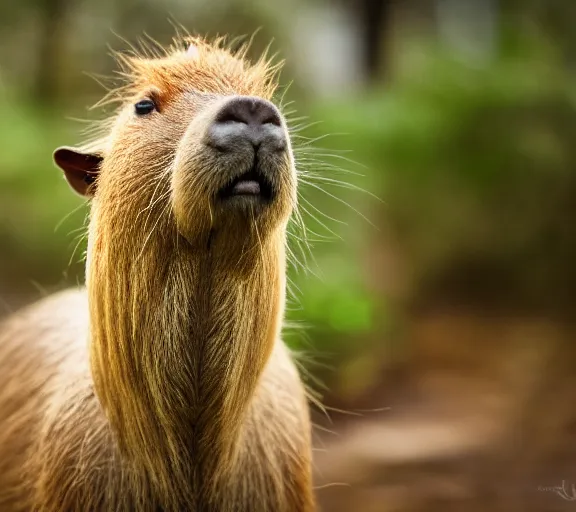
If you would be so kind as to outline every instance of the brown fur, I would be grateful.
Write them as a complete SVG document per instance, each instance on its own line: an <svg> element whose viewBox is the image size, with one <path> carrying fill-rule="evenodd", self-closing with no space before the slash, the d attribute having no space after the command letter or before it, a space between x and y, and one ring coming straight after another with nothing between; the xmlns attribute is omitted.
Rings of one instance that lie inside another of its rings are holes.
<svg viewBox="0 0 576 512"><path fill-rule="evenodd" d="M113 94L122 103L107 135L89 146L103 157L92 204L88 243L86 290L67 291L49 297L11 317L0 329L0 511L151 510L308 512L315 509L311 483L310 425L304 388L280 334L284 306L286 225L296 200L296 179L291 151L266 165L277 167L278 198L267 209L245 208L230 214L209 202L218 178L228 167L246 163L217 158L200 143L207 125L226 96L241 94L270 99L275 89L274 72L264 59L251 66L243 56L197 39L198 56L193 60L175 47L159 58L123 58L129 84ZM161 111L148 119L134 119L133 105L142 95L154 95Z"/></svg>

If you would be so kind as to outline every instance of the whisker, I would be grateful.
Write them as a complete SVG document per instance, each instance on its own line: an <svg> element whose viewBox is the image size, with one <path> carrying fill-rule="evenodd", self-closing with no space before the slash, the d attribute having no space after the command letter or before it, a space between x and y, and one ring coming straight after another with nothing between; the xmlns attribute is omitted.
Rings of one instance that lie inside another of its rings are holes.
<svg viewBox="0 0 576 512"><path fill-rule="evenodd" d="M86 240L87 240L87 233L83 233L78 236L78 240L73 250L67 266L68 269L72 266L74 258L76 254L76 252L82 243Z"/></svg>
<svg viewBox="0 0 576 512"><path fill-rule="evenodd" d="M368 218L353 206L342 199L329 192L323 188L313 183L308 183L308 185L313 187L331 197L337 201L345 205L355 212L360 216L373 227L378 230L379 230Z"/></svg>
<svg viewBox="0 0 576 512"><path fill-rule="evenodd" d="M313 214L309 211L303 206L301 206L304 212L316 222L330 233L336 238L342 240L342 238L334 231L330 228ZM325 216L324 212L320 212L321 214Z"/></svg>
<svg viewBox="0 0 576 512"><path fill-rule="evenodd" d="M328 185L363 193L368 195L374 199L384 204L386 203L380 198L378 196L363 188L353 184L318 175L307 175L306 178L301 178L303 183L307 184L311 184L315 180L327 183Z"/></svg>
<svg viewBox="0 0 576 512"><path fill-rule="evenodd" d="M166 214L167 211L171 204L167 203L163 209L162 213L158 216L148 235L145 239L143 243L142 248L136 259L139 260L142 256L144 253L147 244L154 232L159 223L163 218Z"/></svg>
<svg viewBox="0 0 576 512"><path fill-rule="evenodd" d="M56 225L54 229L55 234L65 221L82 208L87 206L89 202L88 200L85 200L71 211L64 216Z"/></svg>
<svg viewBox="0 0 576 512"><path fill-rule="evenodd" d="M304 202L307 205L319 214L328 220L342 225L347 225L347 223L341 220L332 217L318 208L309 200L305 197L301 195L301 198ZM306 208L302 207L305 212L309 215L312 214ZM309 186L313 186L313 184L308 184ZM323 191L319 186L318 188ZM327 227L324 224L323 227Z"/></svg>

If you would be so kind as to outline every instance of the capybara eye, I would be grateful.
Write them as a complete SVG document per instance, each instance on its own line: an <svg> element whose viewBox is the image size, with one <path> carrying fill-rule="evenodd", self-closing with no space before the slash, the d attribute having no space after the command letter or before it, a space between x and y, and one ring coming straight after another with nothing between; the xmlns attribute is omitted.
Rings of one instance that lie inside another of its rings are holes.
<svg viewBox="0 0 576 512"><path fill-rule="evenodd" d="M137 115L145 115L150 113L157 108L153 100L149 99L139 100L135 105L135 111Z"/></svg>

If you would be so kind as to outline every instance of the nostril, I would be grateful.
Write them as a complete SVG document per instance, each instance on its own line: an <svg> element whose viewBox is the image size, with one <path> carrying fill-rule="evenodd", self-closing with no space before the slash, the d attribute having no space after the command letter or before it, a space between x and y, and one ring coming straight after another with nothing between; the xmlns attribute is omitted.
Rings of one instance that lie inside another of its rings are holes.
<svg viewBox="0 0 576 512"><path fill-rule="evenodd" d="M218 123L242 123L247 125L260 126L268 124L280 127L282 124L280 115L275 106L269 102L260 98L250 97L236 97L225 105L216 116L215 121Z"/></svg>
<svg viewBox="0 0 576 512"><path fill-rule="evenodd" d="M280 127L281 125L281 121L279 115L274 111L269 112L264 118L261 123L264 125L267 124L272 124L272 125Z"/></svg>
<svg viewBox="0 0 576 512"><path fill-rule="evenodd" d="M219 113L216 118L216 122L221 123L235 123L233 122L247 124L246 120L242 118L238 115L231 109L225 109Z"/></svg>

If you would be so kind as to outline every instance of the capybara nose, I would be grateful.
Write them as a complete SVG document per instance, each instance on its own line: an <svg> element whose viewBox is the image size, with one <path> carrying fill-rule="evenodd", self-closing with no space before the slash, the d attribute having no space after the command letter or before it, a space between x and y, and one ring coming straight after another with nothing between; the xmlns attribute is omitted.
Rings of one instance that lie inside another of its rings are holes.
<svg viewBox="0 0 576 512"><path fill-rule="evenodd" d="M256 97L242 96L236 96L226 102L216 114L213 122L208 132L208 144L222 151L231 152L244 151L251 146L255 152L280 152L286 150L286 137L281 115L277 108L270 102Z"/></svg>

